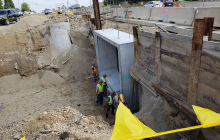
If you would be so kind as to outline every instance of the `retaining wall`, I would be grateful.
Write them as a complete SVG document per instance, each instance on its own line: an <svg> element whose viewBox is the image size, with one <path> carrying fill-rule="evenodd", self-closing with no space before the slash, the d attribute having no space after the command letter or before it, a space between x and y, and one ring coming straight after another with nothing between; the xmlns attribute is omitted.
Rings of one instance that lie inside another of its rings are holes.
<svg viewBox="0 0 220 140"><path fill-rule="evenodd" d="M199 78L197 98L197 104L203 107L209 108L220 113L220 67L220 43L208 41L204 41L203 44L203 48L201 60L200 73Z"/></svg>
<svg viewBox="0 0 220 140"><path fill-rule="evenodd" d="M167 33L160 33L160 39L154 34L142 31L139 31L139 43L138 50L137 75L135 75L143 81L147 81L144 83L150 87L152 83L156 83L162 88L169 93L178 98L182 101L187 102L189 80L191 54L192 46L192 37L186 36ZM196 101L196 105L204 107L220 113L220 101L218 100L220 97L220 58L220 42L204 41L201 59L200 74L199 73L198 89Z"/></svg>
<svg viewBox="0 0 220 140"><path fill-rule="evenodd" d="M156 34L143 31L139 31L139 34L135 34L134 30L134 50L138 52L136 56L138 59L136 65L136 70L134 74L135 67L134 64L131 68L130 72L138 83L138 97L140 109L136 116L141 120L143 120L146 125L158 132L185 127L194 126L195 123L188 113L187 117L181 110L184 107L193 112L192 105L186 102L189 95L188 87L191 84L188 77L196 75L189 71L195 67L192 66L191 59L193 58L192 47L192 36L187 36L168 33L158 32ZM220 42L204 41L203 43L202 56L193 61L201 60L201 65L198 69L199 75L198 86L197 96L195 105L210 109L218 113L220 113L220 70ZM206 131L202 131L199 135L196 135L195 131L192 133L185 132L181 135L177 134L164 136L163 139L181 139L183 135L189 139L202 139L198 137L203 135L206 139L220 138L219 129L206 129ZM162 90L163 94L159 94L152 86L153 84ZM167 98L167 101L164 101L164 96L166 97L170 95L171 98ZM175 105L180 104L183 106L179 109Z"/></svg>

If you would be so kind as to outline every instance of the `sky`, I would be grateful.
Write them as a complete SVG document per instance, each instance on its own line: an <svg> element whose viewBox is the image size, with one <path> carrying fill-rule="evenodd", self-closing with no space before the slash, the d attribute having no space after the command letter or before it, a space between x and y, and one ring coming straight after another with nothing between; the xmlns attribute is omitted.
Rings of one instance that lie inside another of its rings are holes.
<svg viewBox="0 0 220 140"><path fill-rule="evenodd" d="M91 5L93 0L18 0L13 0L14 3L16 8L21 8L21 4L24 2L28 3L30 7L30 9L36 11L38 13L39 13L43 10L41 9L45 9L47 8L51 9L55 8L56 10L56 5L63 4L66 6L67 5L67 1L68 1L69 5L69 6L75 4L80 4L80 6L90 6L90 1L91 1ZM99 0L99 2L101 2L104 0Z"/></svg>

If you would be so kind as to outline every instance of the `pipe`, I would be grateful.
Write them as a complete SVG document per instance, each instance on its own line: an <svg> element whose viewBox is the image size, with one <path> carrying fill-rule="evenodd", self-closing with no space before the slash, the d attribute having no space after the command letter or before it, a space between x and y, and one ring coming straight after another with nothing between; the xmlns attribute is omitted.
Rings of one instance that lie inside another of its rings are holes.
<svg viewBox="0 0 220 140"><path fill-rule="evenodd" d="M131 71L130 74L136 81L139 82L142 86L144 86L148 91L150 91L150 93L152 93L154 95L154 97L157 97L160 96L151 90L146 84L144 84L140 79L136 78L136 76L134 76L134 74ZM134 77L135 77L135 78Z"/></svg>
<svg viewBox="0 0 220 140"><path fill-rule="evenodd" d="M196 123L200 123L199 122L195 113L189 109L184 105L180 103L176 100L180 100L179 99L175 97L177 99L173 99L172 95L164 91L156 85L152 83L152 87L159 93L167 100L170 102L173 102L176 107L178 108L190 118L196 122Z"/></svg>

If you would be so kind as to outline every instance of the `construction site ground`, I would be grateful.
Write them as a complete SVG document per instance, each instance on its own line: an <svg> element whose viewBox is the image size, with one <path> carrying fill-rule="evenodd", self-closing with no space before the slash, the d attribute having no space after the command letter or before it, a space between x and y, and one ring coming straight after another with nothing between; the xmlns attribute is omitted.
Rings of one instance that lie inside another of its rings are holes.
<svg viewBox="0 0 220 140"><path fill-rule="evenodd" d="M5 47L0 47L0 52L2 56L0 59L0 70L3 69L0 74L0 139L19 139L24 136L28 139L44 140L51 139L65 139L67 138L75 140L98 140L109 140L112 132L115 120L115 116L110 113L109 118L105 118L106 113L105 102L101 105L96 104L97 97L95 92L97 83L93 81L91 70L92 61L97 64L96 53L93 36L89 32L89 27L92 25L80 15L76 15L72 16L70 11L65 11L68 15L44 17L43 13L28 16L17 23L12 23L8 26L4 25L0 26L0 42ZM139 112L135 114L141 121L148 120L150 125L158 132L162 129L167 129L174 121L179 128L181 124L189 124L184 115L177 110L170 107L170 106L163 97L155 98L148 95L150 97L143 97L146 103ZM73 43L69 52L69 57L60 67L55 67L55 63L51 56L57 56L58 52L53 51L55 44L53 44L50 33L49 24L58 22L70 22L70 37ZM102 20L102 29L106 29L113 28L133 35L133 30L132 26L137 26L137 25L107 20ZM159 30L157 27L143 27L143 30L153 33ZM15 43L10 39L15 33L16 39ZM175 122L173 119L169 114L174 114ZM158 123L152 123L156 117ZM176 139L173 134L169 138ZM19 59L20 64L17 63L16 59ZM28 35L23 37L23 34Z"/></svg>
<svg viewBox="0 0 220 140"><path fill-rule="evenodd" d="M26 76L22 76L19 74L5 75L0 78L1 91L0 92L0 104L2 107L0 114L0 130L1 128L0 138L11 139L17 135L33 138L40 133L40 128L44 129L44 125L48 123L52 124L55 122L50 122L40 123L37 118L38 114L51 110L55 110L59 108L71 107L77 110L85 116L99 116L98 119L108 122L108 126L107 130L112 131L113 128L109 126L114 124L114 115L110 114L109 118L105 118L106 109L104 106L96 105L95 101L97 100L95 89L97 83L94 82L91 72L91 64L96 61L95 54L95 50L93 45L93 37L90 35L87 39L88 33L88 21L81 20L79 15L76 21L70 21L71 25L71 34L74 39L74 43L72 47L70 59L59 69L54 69L49 67L45 67L36 71L36 73ZM17 23L13 23L8 26L0 26L0 30L3 32L10 32L28 30L36 26L40 26L43 24L47 24L53 22L57 22L55 18L51 20L41 17L43 18L27 18L21 19L21 21ZM23 132L23 127L17 127L22 126L30 125L30 123L34 126L39 124L39 128L35 130L27 128L27 130ZM120 30L128 32L128 25L123 23L118 23ZM118 28L115 22L108 22L108 25L104 28ZM69 17L60 17L58 22L66 21ZM36 118L28 121L24 121L31 116ZM110 139L110 137L105 137L106 139ZM46 83L42 83L41 79ZM107 135L110 136L111 132ZM62 131L56 131L60 133Z"/></svg>

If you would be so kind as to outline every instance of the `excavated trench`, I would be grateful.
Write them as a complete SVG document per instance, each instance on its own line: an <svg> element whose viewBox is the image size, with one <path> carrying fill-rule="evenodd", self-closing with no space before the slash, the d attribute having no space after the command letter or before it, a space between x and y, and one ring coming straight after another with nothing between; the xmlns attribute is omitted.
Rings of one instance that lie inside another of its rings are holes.
<svg viewBox="0 0 220 140"><path fill-rule="evenodd" d="M106 110L101 106L95 106L96 96L95 89L96 83L91 80L91 63L96 61L92 35L88 37L88 23L76 17L73 18L64 16L59 19L54 21L46 18L38 19L32 19L28 21L25 19L19 23L12 25L0 33L0 40L1 44L0 49L0 99L0 107L2 104L0 119L1 128L0 135L0 139L12 139L17 135L24 136L28 139L32 139L36 136L41 135L40 131L45 129L45 125L48 124L52 127L50 130L58 133L48 134L46 138L55 138L61 134L55 129L60 127L64 124L74 123L75 119L72 119L63 115L63 111L54 112L55 118L48 121L43 120L43 122L34 116L46 111L55 110L62 107L72 108L76 109L85 116L89 115L91 120L91 116L98 116L98 119L93 122L83 122L76 126L70 125L74 130L67 130L69 134L75 138L80 138L85 137L89 139L95 139L101 137L109 138L112 128L109 124L114 123L114 116L110 116L110 119L105 119L105 114ZM55 34L50 31L50 24L54 22L69 24L68 30L54 30ZM73 117L78 113L68 114ZM87 124L94 124L95 129ZM36 126L36 129L30 128L31 125ZM97 134L103 130L103 135ZM70 23L64 23L69 19ZM19 30L14 26L20 26ZM28 118L34 118L36 119L26 119ZM91 131L93 128L95 132ZM54 121L58 119L60 121ZM77 133L75 130L77 128ZM86 128L84 133L85 126Z"/></svg>

